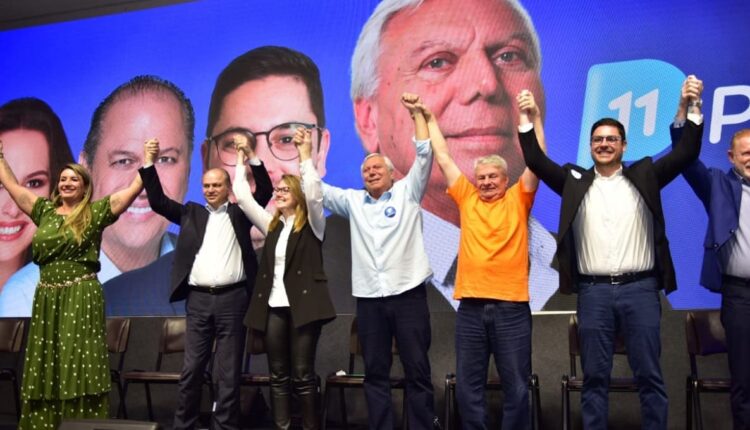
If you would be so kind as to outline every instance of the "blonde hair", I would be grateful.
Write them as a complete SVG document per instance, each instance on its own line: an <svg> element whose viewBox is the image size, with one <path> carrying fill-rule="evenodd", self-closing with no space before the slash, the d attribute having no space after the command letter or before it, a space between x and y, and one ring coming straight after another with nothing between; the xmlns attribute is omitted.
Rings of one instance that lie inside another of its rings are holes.
<svg viewBox="0 0 750 430"><path fill-rule="evenodd" d="M91 176L87 169L81 165L76 163L67 163L62 171L69 169L81 178L84 186L84 192L82 200L76 204L72 212L66 217L62 227L63 229L68 228L73 234L76 241L80 244L83 239L83 235L85 231L91 223L92 217L92 213L90 204L93 190ZM62 199L59 193L59 187L55 186L51 196L54 206L58 207L62 205Z"/></svg>
<svg viewBox="0 0 750 430"><path fill-rule="evenodd" d="M295 199L297 203L295 210L294 232L300 232L307 222L307 207L304 193L303 193L299 177L291 174L282 174L282 180L290 189L290 193ZM277 210L269 224L268 232L273 231L280 223L281 211L277 209Z"/></svg>

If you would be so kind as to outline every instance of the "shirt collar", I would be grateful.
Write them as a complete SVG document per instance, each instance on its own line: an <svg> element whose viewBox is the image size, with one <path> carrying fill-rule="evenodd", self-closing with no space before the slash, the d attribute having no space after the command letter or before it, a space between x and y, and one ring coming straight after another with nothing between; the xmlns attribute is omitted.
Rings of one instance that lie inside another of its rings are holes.
<svg viewBox="0 0 750 430"><path fill-rule="evenodd" d="M623 168L622 164L621 164L618 170L614 172L611 176L607 177L600 174L598 170L594 166L595 179L610 180L623 175Z"/></svg>
<svg viewBox="0 0 750 430"><path fill-rule="evenodd" d="M390 200L392 195L392 188L387 191L383 193L379 199L376 199L373 197L365 190L365 195L364 202L366 203L373 204L381 200L386 201Z"/></svg>
<svg viewBox="0 0 750 430"><path fill-rule="evenodd" d="M730 169L733 174L735 175L742 185L749 186L750 186L750 181L746 178L745 178L737 171L735 167L731 167Z"/></svg>
<svg viewBox="0 0 750 430"><path fill-rule="evenodd" d="M229 203L228 201L215 209L209 204L207 203L204 205L211 215L212 214L217 213L215 214L225 213L227 212Z"/></svg>
<svg viewBox="0 0 750 430"><path fill-rule="evenodd" d="M293 214L285 218L282 214L281 216L280 214L279 219L284 225L290 224L294 224L295 219L295 215Z"/></svg>

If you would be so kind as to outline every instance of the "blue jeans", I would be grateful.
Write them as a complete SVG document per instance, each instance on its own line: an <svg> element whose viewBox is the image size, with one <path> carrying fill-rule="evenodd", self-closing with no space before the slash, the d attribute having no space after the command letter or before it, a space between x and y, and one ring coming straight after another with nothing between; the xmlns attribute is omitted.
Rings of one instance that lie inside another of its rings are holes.
<svg viewBox="0 0 750 430"><path fill-rule="evenodd" d="M581 359L584 377L581 407L584 429L606 429L608 413L608 390L613 362L614 340L618 330L623 333L628 354L628 361L638 385L642 417L642 429L667 429L668 402L660 364L660 319L661 315L660 294L656 278L647 278L642 280L619 285L584 283L579 283L578 312L579 334L581 342Z"/></svg>
<svg viewBox="0 0 750 430"><path fill-rule="evenodd" d="M750 287L732 282L724 282L722 289L722 297L721 318L726 334L729 366L731 378L731 406L735 430L750 430Z"/></svg>
<svg viewBox="0 0 750 430"><path fill-rule="evenodd" d="M367 402L369 429L393 429L393 417L390 387L390 374L392 362L392 339L395 337L406 379L407 413L409 430L432 429L434 414L434 397L428 353L431 342L430 316L427 304L425 283L398 295L379 298L357 298L357 321L359 338L362 346L365 369L364 389Z"/></svg>
<svg viewBox="0 0 750 430"><path fill-rule="evenodd" d="M487 378L489 355L493 355L504 393L502 429L528 429L530 425L528 380L531 372L531 315L528 302L516 302L482 299L462 299L456 315L456 356L457 362L456 393L462 429L487 429L487 420L485 406L485 385Z"/></svg>

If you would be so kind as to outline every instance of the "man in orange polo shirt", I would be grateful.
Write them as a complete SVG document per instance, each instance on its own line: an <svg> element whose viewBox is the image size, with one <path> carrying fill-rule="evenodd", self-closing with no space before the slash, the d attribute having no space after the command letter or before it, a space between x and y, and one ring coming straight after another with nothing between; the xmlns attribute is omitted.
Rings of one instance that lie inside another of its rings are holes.
<svg viewBox="0 0 750 430"><path fill-rule="evenodd" d="M454 299L460 300L456 318L456 348L457 366L456 389L462 429L486 428L486 419L484 390L490 353L494 356L496 366L503 384L504 399L502 429L526 429L531 426L528 402L528 379L531 372L531 314L529 306L529 292L528 219L539 181L529 169L525 169L517 183L509 187L508 167L506 161L498 155L489 155L476 160L474 169L476 186L465 177L450 155L444 138L433 115L426 114L435 159L449 184L447 192L457 204L460 213L461 233L455 283ZM517 97L520 118L519 133L534 129L539 141L544 142L540 112L531 93L524 89Z"/></svg>

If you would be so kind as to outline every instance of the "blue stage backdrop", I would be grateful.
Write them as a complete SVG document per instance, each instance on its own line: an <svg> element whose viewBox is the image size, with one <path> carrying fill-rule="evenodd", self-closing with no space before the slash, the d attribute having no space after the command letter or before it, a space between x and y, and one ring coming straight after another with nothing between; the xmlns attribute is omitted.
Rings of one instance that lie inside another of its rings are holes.
<svg viewBox="0 0 750 430"><path fill-rule="evenodd" d="M350 91L352 55L361 29L378 4L375 0L267 1L216 0L201 1L75 21L0 32L0 104L21 97L37 97L47 102L62 119L75 159L80 155L96 107L114 88L138 75L155 75L170 81L183 90L195 108L194 142L186 200L203 201L200 183L202 169L201 144L205 138L210 98L219 72L237 56L261 45L285 46L307 54L320 68L330 145L325 164L325 182L344 187L362 187L359 166L366 151L357 132ZM677 106L680 84L689 73L704 79L704 132L701 158L707 165L728 168L726 150L733 132L750 126L750 25L750 11L745 0L712 1L625 1L615 2L572 2L522 1L536 29L541 49L541 82L544 90L546 135L550 158L560 163L575 162L589 166L588 135L591 123L604 115L618 118L627 126L629 161L648 155L657 157L669 150L669 128ZM678 290L667 297L674 309L718 307L720 298L698 285L706 220L704 210L681 176L663 191L667 230L678 278ZM540 188L532 215L548 233L557 231L560 198L544 186ZM33 268L27 267L25 276L11 277L0 294L0 316L28 315L30 298L6 300L15 278L34 279ZM447 16L437 15L410 28L416 34L432 21L446 23L445 40L454 34L449 23L467 18L459 15ZM5 208L0 216L0 239L8 244L18 237ZM574 299L549 301L564 304L545 307L549 294L533 302L534 310L574 310ZM163 312L136 303L127 313L159 314ZM426 241L439 242L442 234L426 227ZM430 66L450 64L452 52L445 59L436 54ZM350 294L349 286L334 286L335 294ZM532 278L532 282L555 284L551 277ZM109 163L127 164L131 161L108 159ZM549 285L531 285L531 289L549 289ZM122 170L129 179L134 170ZM437 83L430 91L443 91ZM391 84L381 77L380 85ZM169 253L163 242L161 252ZM429 103L431 94L422 94Z"/></svg>

